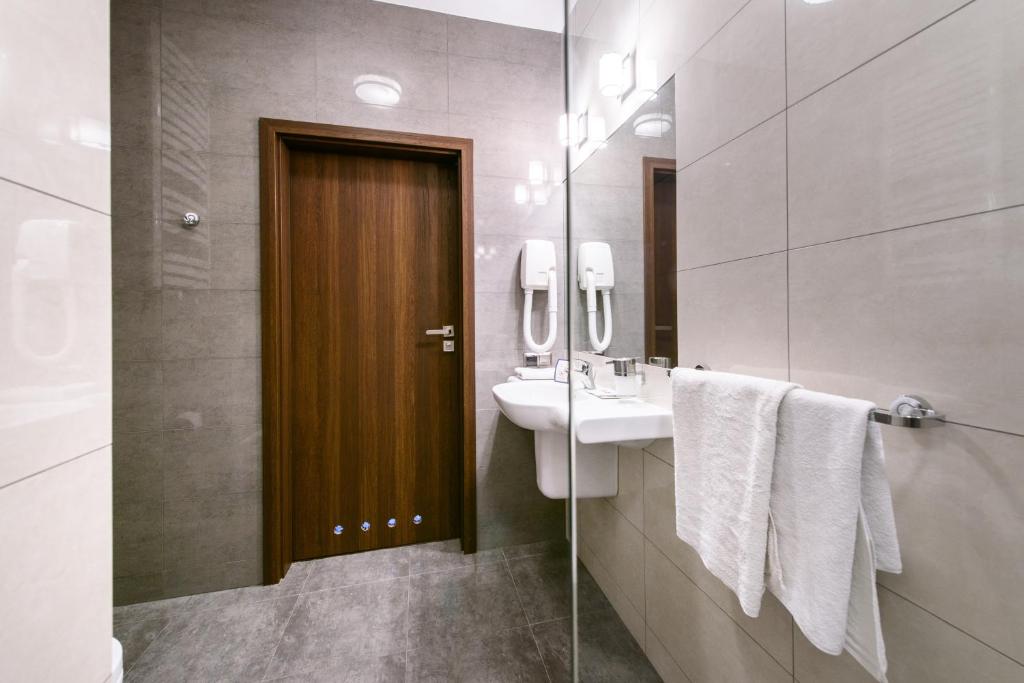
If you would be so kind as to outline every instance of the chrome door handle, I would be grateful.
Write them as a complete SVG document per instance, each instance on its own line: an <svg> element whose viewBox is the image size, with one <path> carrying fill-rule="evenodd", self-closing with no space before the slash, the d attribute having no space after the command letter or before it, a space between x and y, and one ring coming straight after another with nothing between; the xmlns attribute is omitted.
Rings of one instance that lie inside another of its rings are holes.
<svg viewBox="0 0 1024 683"><path fill-rule="evenodd" d="M428 335L441 336L448 338L454 337L454 325L444 325L439 329L429 329L424 332Z"/></svg>

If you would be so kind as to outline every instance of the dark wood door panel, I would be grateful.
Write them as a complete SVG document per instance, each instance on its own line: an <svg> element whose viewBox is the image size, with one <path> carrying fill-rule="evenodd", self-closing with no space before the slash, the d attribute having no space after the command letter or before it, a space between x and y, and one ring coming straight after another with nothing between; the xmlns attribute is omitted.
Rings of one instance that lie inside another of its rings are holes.
<svg viewBox="0 0 1024 683"><path fill-rule="evenodd" d="M442 338L425 336L425 329L456 323L460 314L459 190L456 165L449 161L405 159L312 149L294 149L289 154L289 212L291 259L291 449L293 465L293 557L301 559L459 536L461 447L459 353L442 353ZM332 533L336 523L345 526L342 535ZM390 529L385 522L393 516L398 524ZM369 532L358 528L364 520L370 522ZM411 523L416 514L423 516L421 525Z"/></svg>

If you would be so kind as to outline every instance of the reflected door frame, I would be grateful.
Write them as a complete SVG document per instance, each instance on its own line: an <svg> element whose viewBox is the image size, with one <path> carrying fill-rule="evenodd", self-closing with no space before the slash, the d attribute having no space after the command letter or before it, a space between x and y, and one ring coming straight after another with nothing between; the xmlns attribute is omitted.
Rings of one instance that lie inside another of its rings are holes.
<svg viewBox="0 0 1024 683"><path fill-rule="evenodd" d="M659 256L664 257L657 248L657 207L655 193L655 185L659 177L676 176L676 159L643 157L643 225L644 247L644 347L645 359L657 355L656 348L657 323L656 316L657 284L657 264ZM677 361L678 351L678 321L673 313L672 341L670 347L673 351L670 357ZM668 256L673 264L672 270L674 275L676 257L674 240L673 248ZM671 287L673 304L676 302L675 281L673 278ZM674 213L672 217L674 225L675 219Z"/></svg>

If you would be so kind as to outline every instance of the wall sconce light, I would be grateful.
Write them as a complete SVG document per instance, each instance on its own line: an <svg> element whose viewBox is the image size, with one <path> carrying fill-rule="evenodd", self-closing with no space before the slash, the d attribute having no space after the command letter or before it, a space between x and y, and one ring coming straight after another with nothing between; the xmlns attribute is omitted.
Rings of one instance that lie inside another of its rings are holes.
<svg viewBox="0 0 1024 683"><path fill-rule="evenodd" d="M577 139L576 143L578 147L583 147L587 142L589 138L589 109L578 115L576 123Z"/></svg>
<svg viewBox="0 0 1024 683"><path fill-rule="evenodd" d="M613 52L603 54L599 61L599 89L601 94L605 96L612 97L618 96L622 90L622 55Z"/></svg>
<svg viewBox="0 0 1024 683"><path fill-rule="evenodd" d="M577 119L573 114L564 113L559 116L558 128L559 126L559 141L564 146L568 146L576 144L578 137L578 124Z"/></svg>
<svg viewBox="0 0 1024 683"><path fill-rule="evenodd" d="M541 185L547 181L547 169L542 161L530 161L529 163L528 172L529 184L533 186Z"/></svg>
<svg viewBox="0 0 1024 683"><path fill-rule="evenodd" d="M529 201L529 192L528 187L524 184L516 184L514 190L514 200L517 205L523 205Z"/></svg>

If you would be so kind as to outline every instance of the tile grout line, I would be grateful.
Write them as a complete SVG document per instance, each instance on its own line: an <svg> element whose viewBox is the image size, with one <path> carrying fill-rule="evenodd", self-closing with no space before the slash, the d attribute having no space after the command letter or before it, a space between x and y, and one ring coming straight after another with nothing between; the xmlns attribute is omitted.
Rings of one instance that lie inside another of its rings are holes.
<svg viewBox="0 0 1024 683"><path fill-rule="evenodd" d="M533 625L529 614L527 614L519 588L510 564L503 548L502 553L506 570L509 576L512 581L517 600L526 622L526 626L529 630L532 639L544 670L548 683L552 683L552 679L543 655L539 642L533 629Z"/></svg>
<svg viewBox="0 0 1024 683"><path fill-rule="evenodd" d="M296 611L305 594L304 589L310 578L313 572L311 567L304 578L299 588L299 592L294 595L295 601L283 626L279 637L270 656L264 669L261 681L267 681L272 666L277 656L278 651ZM282 598L287 596L278 596Z"/></svg>
<svg viewBox="0 0 1024 683"><path fill-rule="evenodd" d="M104 212L89 206L44 190L12 179L4 176L0 176L0 180L7 183L70 205L77 207L111 219L111 212Z"/></svg>

